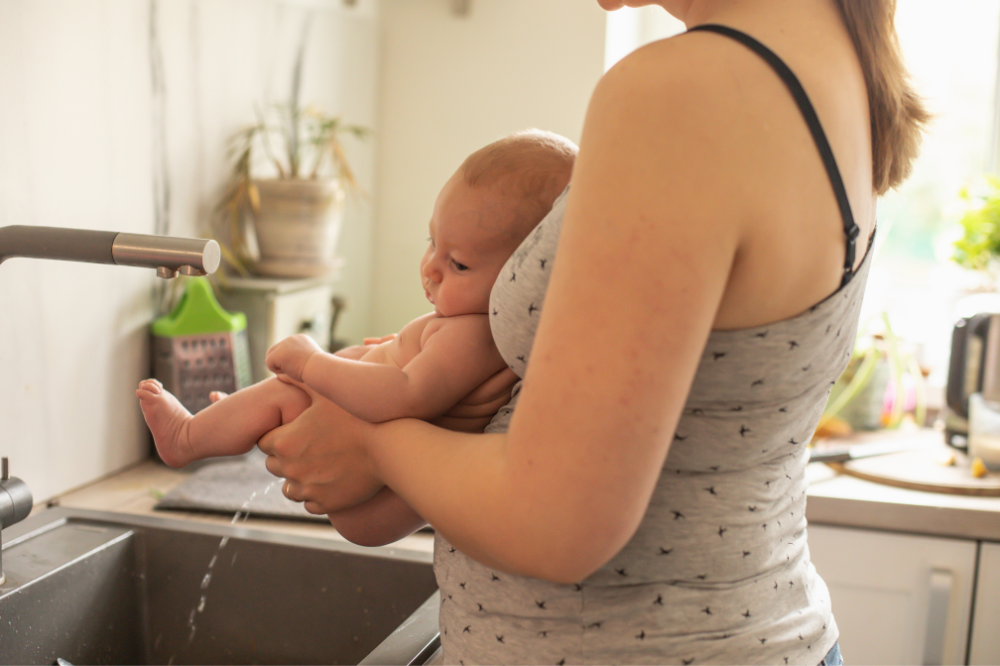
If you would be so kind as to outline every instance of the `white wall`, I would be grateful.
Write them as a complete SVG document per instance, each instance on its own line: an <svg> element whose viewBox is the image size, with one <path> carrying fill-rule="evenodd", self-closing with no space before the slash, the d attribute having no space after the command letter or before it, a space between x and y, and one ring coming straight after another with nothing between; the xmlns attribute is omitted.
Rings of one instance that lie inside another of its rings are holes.
<svg viewBox="0 0 1000 666"><path fill-rule="evenodd" d="M684 24L667 13L660 6L649 6L638 8L623 8L608 14L605 51L605 70L609 69L618 61L639 47L654 41L675 35L685 30Z"/></svg>
<svg viewBox="0 0 1000 666"><path fill-rule="evenodd" d="M378 172L378 196L375 259L373 333L395 332L407 321L429 310L418 277L418 264L426 246L427 224L437 192L469 153L504 134L529 127L548 129L578 141L589 95L604 69L605 14L594 0L471 0L471 13L461 18L450 13L451 0L383 0Z"/></svg>
<svg viewBox="0 0 1000 666"><path fill-rule="evenodd" d="M0 3L0 226L19 224L98 229L138 233L200 234L227 172L225 141L236 128L252 121L252 103L287 98L295 55L308 22L302 99L343 114L348 121L375 126L378 52L377 0L361 0L351 9L338 0L289 1L254 0L6 0ZM72 263L13 259L0 266L0 453L10 458L12 474L26 480L38 502L147 457L148 437L134 395L134 386L149 371L147 328L153 316L153 271ZM347 263L344 280L353 304L338 330L355 339L367 329L372 204L350 210L342 244ZM374 146L350 147L363 186L373 190Z"/></svg>

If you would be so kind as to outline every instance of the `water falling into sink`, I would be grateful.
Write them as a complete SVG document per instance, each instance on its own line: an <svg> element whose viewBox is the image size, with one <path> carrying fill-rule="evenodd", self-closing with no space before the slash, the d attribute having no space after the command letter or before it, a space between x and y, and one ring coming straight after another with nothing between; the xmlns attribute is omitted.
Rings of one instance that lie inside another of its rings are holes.
<svg viewBox="0 0 1000 666"><path fill-rule="evenodd" d="M202 593L196 606L190 613L187 625L189 629L188 640L188 646L193 643L197 634L197 626L196 619L198 615L204 612L207 604L207 592L212 579L212 573L219 555L229 542L229 536L225 536L220 539L217 551L212 556L209 562L207 571L201 581L200 588ZM258 491L254 490L249 497L231 519L230 524L234 525L238 523L246 522L250 515L250 507L253 501L258 495ZM266 496L279 481L275 480L265 487L261 494ZM236 552L235 551L230 566L235 566Z"/></svg>

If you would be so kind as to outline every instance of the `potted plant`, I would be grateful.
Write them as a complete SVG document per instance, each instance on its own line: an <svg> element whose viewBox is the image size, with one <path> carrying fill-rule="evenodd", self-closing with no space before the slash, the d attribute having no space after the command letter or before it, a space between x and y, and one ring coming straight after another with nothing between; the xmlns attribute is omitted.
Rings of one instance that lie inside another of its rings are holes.
<svg viewBox="0 0 1000 666"><path fill-rule="evenodd" d="M881 331L869 333L866 326L859 330L854 350L846 368L833 387L825 409L817 427L815 437L845 436L856 430L894 429L899 427L909 413L918 426L926 425L927 409L925 374L913 353L908 352L892 330L887 313L883 312L880 317Z"/></svg>
<svg viewBox="0 0 1000 666"><path fill-rule="evenodd" d="M233 135L230 151L233 167L229 183L217 210L224 223L219 231L225 260L231 268L244 275L252 273L275 277L309 277L329 273L335 266L335 255L347 191L362 193L361 188L347 161L340 139L346 134L362 139L370 133L367 128L345 123L339 118L310 107L274 104L265 113L257 112L257 122ZM256 176L263 171L268 177Z"/></svg>
<svg viewBox="0 0 1000 666"><path fill-rule="evenodd" d="M997 260L1000 255L1000 177L993 175L985 175L980 186L974 192L968 187L962 189L958 195L965 205L965 211L958 221L961 231L961 236L953 242L952 260L962 267L979 272L987 283L985 287L991 291L996 287Z"/></svg>

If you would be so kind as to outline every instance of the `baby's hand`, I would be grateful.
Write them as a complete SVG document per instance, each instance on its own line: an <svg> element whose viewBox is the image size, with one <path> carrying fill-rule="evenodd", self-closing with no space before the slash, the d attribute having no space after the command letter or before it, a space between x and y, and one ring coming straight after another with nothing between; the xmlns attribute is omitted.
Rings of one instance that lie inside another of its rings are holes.
<svg viewBox="0 0 1000 666"><path fill-rule="evenodd" d="M307 362L312 355L322 351L318 344L310 336L303 334L299 334L285 339L271 347L266 353L265 362L267 369L278 375L285 375L298 382L304 381L302 377Z"/></svg>

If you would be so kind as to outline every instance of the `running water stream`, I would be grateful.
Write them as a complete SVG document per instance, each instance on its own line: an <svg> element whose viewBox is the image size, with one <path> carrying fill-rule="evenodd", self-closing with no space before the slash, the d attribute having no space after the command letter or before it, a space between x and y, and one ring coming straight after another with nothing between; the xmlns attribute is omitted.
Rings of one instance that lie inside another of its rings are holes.
<svg viewBox="0 0 1000 666"><path fill-rule="evenodd" d="M200 584L201 596L196 606L192 609L187 623L189 628L188 645L193 644L197 631L197 618L205 609L207 601L207 591L211 583L213 570L223 550L229 542L229 536L221 537L219 544L208 565L207 571ZM232 525L246 521L250 515L249 506L258 495L258 491L254 491L233 517L231 521ZM261 495L267 495L280 479L271 482L262 492ZM235 564L238 551L234 551L231 559L230 566Z"/></svg>

